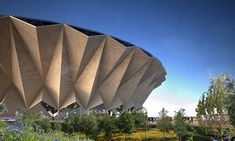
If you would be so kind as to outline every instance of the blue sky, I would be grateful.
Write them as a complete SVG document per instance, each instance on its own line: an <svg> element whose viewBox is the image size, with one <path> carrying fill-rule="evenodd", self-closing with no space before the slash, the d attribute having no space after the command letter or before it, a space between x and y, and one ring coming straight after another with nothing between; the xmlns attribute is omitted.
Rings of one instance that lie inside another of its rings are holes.
<svg viewBox="0 0 235 141"><path fill-rule="evenodd" d="M2 0L0 6L0 14L5 15L22 16L26 17L44 19L62 23L70 24L94 30L123 39L143 48L150 52L162 62L167 72L167 79L162 86L154 90L150 96L146 101L144 105L147 109L150 116L157 116L158 111L164 106L168 110L170 115L174 115L174 110L178 110L181 107L185 108L187 115L195 115L194 109L202 92L207 90L209 83L208 78L209 74L216 75L222 72L226 72L231 74L234 79L235 75L235 7L235 1L231 0L137 0L92 0L80 1L76 0L72 1L67 0L65 1L46 0L34 1Z"/></svg>

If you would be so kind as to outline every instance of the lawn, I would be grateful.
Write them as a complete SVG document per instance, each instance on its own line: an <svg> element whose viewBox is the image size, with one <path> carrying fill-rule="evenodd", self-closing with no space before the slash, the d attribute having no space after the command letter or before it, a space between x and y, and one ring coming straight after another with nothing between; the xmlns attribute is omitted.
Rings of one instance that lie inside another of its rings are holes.
<svg viewBox="0 0 235 141"><path fill-rule="evenodd" d="M164 133L156 129L149 129L146 133L145 135L145 131L139 131L131 134L127 134L126 136L126 140L131 141L139 141L143 140L154 141L160 141L163 137L164 139ZM166 133L166 137L170 140L168 141L176 141L177 139L176 134L172 131L168 133ZM125 140L125 135L123 134L117 134L112 137L112 140L119 141ZM100 137L99 136L98 141L101 141L105 139L101 137Z"/></svg>

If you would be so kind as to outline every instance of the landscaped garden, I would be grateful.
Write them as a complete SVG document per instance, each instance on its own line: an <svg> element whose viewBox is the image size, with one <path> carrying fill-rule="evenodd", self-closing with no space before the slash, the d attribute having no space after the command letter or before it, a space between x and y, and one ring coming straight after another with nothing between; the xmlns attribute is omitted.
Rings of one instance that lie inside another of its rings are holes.
<svg viewBox="0 0 235 141"><path fill-rule="evenodd" d="M196 110L199 121L198 124L192 124L185 121L185 110L183 109L176 111L174 117L172 118L167 115L168 111L163 108L159 113L159 118L154 124L149 122L147 119L147 113L140 111L131 112L126 110L122 111L117 111L113 110L109 114L105 113L96 113L91 111L90 113L83 115L74 115L72 114L64 120L54 120L48 115L42 115L38 112L28 111L22 114L18 114L14 117L3 117L0 123L0 140L5 141L68 141L91 140L96 140L100 141L105 140L127 140L134 141L138 140L173 141L204 141L213 140L227 141L234 140L235 130L234 128L235 124L235 89L234 80L227 75L223 75L211 79L211 85L207 92L203 93ZM1 103L0 108L1 114L8 110Z"/></svg>
<svg viewBox="0 0 235 141"><path fill-rule="evenodd" d="M176 134L172 131L170 131L165 134L161 131L155 128L149 128L144 113L141 112L137 113L130 113L126 111L122 113L117 117L114 112L112 116L105 114L99 114L91 113L87 115L81 116L73 116L69 118L64 121L52 121L47 117L41 118L39 114L31 111L29 111L18 117L3 118L0 124L0 139L6 141L18 140L25 141L38 141L45 140L51 141L68 140L72 141L85 140L145 140L160 140L164 138L171 140L177 140Z"/></svg>

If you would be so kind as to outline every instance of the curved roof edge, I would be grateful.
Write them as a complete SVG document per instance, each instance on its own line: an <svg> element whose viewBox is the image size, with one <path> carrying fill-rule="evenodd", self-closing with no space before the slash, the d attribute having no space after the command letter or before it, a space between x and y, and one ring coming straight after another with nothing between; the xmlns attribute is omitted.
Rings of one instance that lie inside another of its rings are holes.
<svg viewBox="0 0 235 141"><path fill-rule="evenodd" d="M17 18L19 19L35 26L44 26L49 25L60 24L62 23L47 20L41 19L37 19L31 18L20 16L12 16ZM68 24L67 25L83 33L88 36L102 35L106 35L103 33L99 32L85 28L72 25ZM122 44L127 47L135 46L135 45L131 43L126 41L110 35L109 36L113 38ZM148 56L156 58L155 56L154 56L149 52L142 48L138 46L141 50L147 54ZM0 17L4 17L8 15L0 15Z"/></svg>

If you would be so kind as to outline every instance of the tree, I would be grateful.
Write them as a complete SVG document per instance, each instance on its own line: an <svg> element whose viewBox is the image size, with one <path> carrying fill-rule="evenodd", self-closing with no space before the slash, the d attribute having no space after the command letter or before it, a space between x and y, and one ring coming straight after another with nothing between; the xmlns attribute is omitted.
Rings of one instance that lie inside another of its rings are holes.
<svg viewBox="0 0 235 141"><path fill-rule="evenodd" d="M147 118L147 111L139 110L132 113L132 114L134 121L135 129L139 131L140 130L144 130L145 132L145 138L147 138L148 121Z"/></svg>
<svg viewBox="0 0 235 141"><path fill-rule="evenodd" d="M166 136L166 132L168 132L172 129L172 125L170 117L167 115L168 111L163 107L161 111L159 113L159 120L157 122L156 126L160 131L164 132L164 139Z"/></svg>
<svg viewBox="0 0 235 141"><path fill-rule="evenodd" d="M228 89L229 89L228 92L229 93L225 101L226 101L226 108L228 116L232 125L235 127L235 83L233 79L229 78L230 80L230 84L229 82Z"/></svg>
<svg viewBox="0 0 235 141"><path fill-rule="evenodd" d="M228 98L228 103L229 103L227 107L228 113L229 118L232 125L235 127L235 95L230 95Z"/></svg>
<svg viewBox="0 0 235 141"><path fill-rule="evenodd" d="M98 117L94 114L96 113L88 113L90 114L81 116L80 120L79 121L79 131L85 134L87 138L88 137L91 138L95 140L96 140L97 137L99 133L97 118Z"/></svg>
<svg viewBox="0 0 235 141"><path fill-rule="evenodd" d="M104 133L105 138L106 140L110 140L112 136L112 135L115 131L115 123L114 118L113 118L110 116L106 114L102 114L98 116L99 131L103 131Z"/></svg>
<svg viewBox="0 0 235 141"><path fill-rule="evenodd" d="M214 134L218 135L218 138L222 138L225 129L229 127L229 123L227 119L229 116L230 118L231 123L232 122L234 118L233 114L235 110L233 103L234 103L233 95L234 91L234 81L229 75L225 74L222 74L216 77L210 78L210 84L209 89L205 92L203 94L200 100L199 101L196 109L197 115L201 120L202 125L207 126L211 127L210 128L214 133Z"/></svg>
<svg viewBox="0 0 235 141"><path fill-rule="evenodd" d="M176 133L180 141L182 140L182 137L186 135L187 131L187 125L184 119L183 118L185 115L185 109L180 109L179 111L175 112L174 121L175 119L174 124L174 130Z"/></svg>
<svg viewBox="0 0 235 141"><path fill-rule="evenodd" d="M117 122L119 130L125 134L125 138L126 138L126 134L128 133L132 133L132 132L134 128L134 120L131 114L130 112L129 114L129 112L125 110L126 111L123 111L120 115L118 119L118 124Z"/></svg>
<svg viewBox="0 0 235 141"><path fill-rule="evenodd" d="M70 137L70 135L74 133L74 132L78 132L78 129L77 129L79 126L75 126L75 122L74 124L75 120L77 122L79 122L79 120L77 121L73 118L75 117L70 117L66 119L62 124L62 131L69 134L69 139ZM76 128L74 127L78 127Z"/></svg>
<svg viewBox="0 0 235 141"><path fill-rule="evenodd" d="M140 111L136 111L132 113L133 121L134 119L134 124L136 129L139 130L145 129L146 124L147 120L147 118L145 114L146 113L144 113Z"/></svg>
<svg viewBox="0 0 235 141"><path fill-rule="evenodd" d="M57 131L58 132L62 130L62 126L60 122L52 121L51 124L51 128L53 131Z"/></svg>
<svg viewBox="0 0 235 141"><path fill-rule="evenodd" d="M205 97L206 99L205 94L206 93L203 93L201 98L198 103L196 110L197 114L197 116L200 120L200 124L203 125L203 118L204 118L208 117L206 115L206 103L205 105L206 100Z"/></svg>

